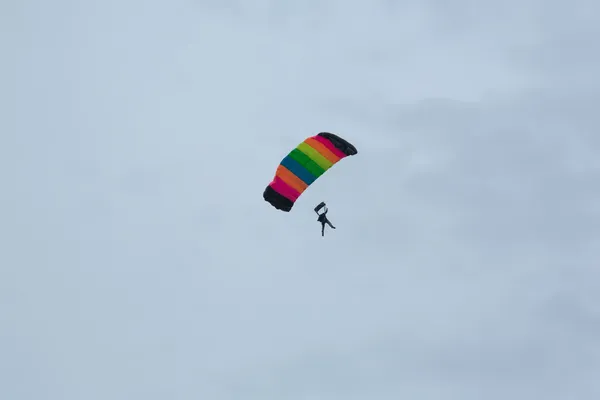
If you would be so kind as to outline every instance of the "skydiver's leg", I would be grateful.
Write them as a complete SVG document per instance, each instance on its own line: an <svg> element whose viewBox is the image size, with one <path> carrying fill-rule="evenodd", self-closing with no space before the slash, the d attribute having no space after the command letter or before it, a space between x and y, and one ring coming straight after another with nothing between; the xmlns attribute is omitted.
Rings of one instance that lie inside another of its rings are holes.
<svg viewBox="0 0 600 400"><path fill-rule="evenodd" d="M336 229L335 226L334 227L328 219L326 222L332 229Z"/></svg>
<svg viewBox="0 0 600 400"><path fill-rule="evenodd" d="M323 221L322 226L322 236L324 236L325 224Z"/></svg>

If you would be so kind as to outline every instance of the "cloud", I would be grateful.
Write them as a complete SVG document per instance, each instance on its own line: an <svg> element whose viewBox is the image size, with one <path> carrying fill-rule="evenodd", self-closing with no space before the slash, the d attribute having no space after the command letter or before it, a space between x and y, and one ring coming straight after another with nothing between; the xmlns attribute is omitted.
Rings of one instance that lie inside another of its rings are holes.
<svg viewBox="0 0 600 400"><path fill-rule="evenodd" d="M599 223L597 90L594 3L581 1L565 6L529 2L479 5L439 2L174 2L105 2L97 6L30 2L7 10L11 40L7 55L15 68L2 68L2 77L14 90L2 93L0 103L9 105L3 124L7 146L1 146L5 187L1 235L6 244L0 263L0 397L25 399L240 398L505 399L596 399L599 393L598 291ZM260 197L281 157L305 137L323 129L341 134L358 146L360 154L338 165L306 192L292 214L276 213ZM311 207L324 199L330 204L330 216L338 229L322 238Z"/></svg>

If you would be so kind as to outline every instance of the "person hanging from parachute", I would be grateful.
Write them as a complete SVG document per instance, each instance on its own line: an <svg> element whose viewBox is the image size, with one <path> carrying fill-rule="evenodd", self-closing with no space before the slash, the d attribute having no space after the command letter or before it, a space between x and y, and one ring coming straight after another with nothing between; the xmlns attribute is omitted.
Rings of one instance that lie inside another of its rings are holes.
<svg viewBox="0 0 600 400"><path fill-rule="evenodd" d="M325 202L321 202L320 204L315 207L315 209L314 209L318 216L317 220L321 223L322 227L322 236L324 236L325 224L329 225L332 229L336 229L328 219L326 215L328 211L328 209ZM324 209L322 213L318 213L320 209Z"/></svg>
<svg viewBox="0 0 600 400"><path fill-rule="evenodd" d="M263 193L263 199L275 208L284 212L290 212L298 199L311 184L341 160L358 154L356 147L345 139L335 134L328 132L321 132L316 135L307 138L282 159L276 170L273 180L268 184ZM328 211L323 202L314 209L319 216L318 220L322 225L322 235L323 237L326 224L335 229L326 216ZM326 208L322 214L318 212L322 207Z"/></svg>

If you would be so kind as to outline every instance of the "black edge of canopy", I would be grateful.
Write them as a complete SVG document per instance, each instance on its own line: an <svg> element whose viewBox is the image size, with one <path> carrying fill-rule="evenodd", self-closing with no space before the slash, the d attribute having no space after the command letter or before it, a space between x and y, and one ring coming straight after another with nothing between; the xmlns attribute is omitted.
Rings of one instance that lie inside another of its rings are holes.
<svg viewBox="0 0 600 400"><path fill-rule="evenodd" d="M267 186L263 194L264 200L270 203L274 207L285 212L290 212L294 204L292 201L275 191L271 186Z"/></svg>
<svg viewBox="0 0 600 400"><path fill-rule="evenodd" d="M321 132L317 135L323 137L331 141L334 145L338 149L348 156L352 156L358 153L356 147L349 142L335 134L328 132Z"/></svg>

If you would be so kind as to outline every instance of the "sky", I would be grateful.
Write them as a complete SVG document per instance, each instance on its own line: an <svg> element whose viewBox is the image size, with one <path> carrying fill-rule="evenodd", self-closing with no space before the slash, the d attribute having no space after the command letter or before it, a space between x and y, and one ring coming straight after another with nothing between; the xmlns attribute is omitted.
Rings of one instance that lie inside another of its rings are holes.
<svg viewBox="0 0 600 400"><path fill-rule="evenodd" d="M0 182L0 398L8 400L259 400L482 400L594 400L600 398L600 77L600 6L595 1L339 0L284 1L280 0L104 0L100 2L9 0L0 3ZM322 131L334 132L352 142L360 153L337 164L306 191L289 214L273 209L261 197L282 158L303 139ZM330 219L337 229L322 236L313 208L320 200L328 202Z"/></svg>

